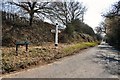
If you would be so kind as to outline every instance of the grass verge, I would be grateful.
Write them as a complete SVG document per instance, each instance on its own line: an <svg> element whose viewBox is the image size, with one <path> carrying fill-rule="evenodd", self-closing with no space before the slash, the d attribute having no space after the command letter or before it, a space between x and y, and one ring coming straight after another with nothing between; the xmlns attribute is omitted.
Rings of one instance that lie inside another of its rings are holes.
<svg viewBox="0 0 120 80"><path fill-rule="evenodd" d="M92 47L98 44L95 42L84 42L82 43L78 43L71 46L67 47L63 49L63 53L68 54L66 55L75 54L73 53L80 51L78 50L89 48L87 47Z"/></svg>
<svg viewBox="0 0 120 80"><path fill-rule="evenodd" d="M79 51L79 50L84 49L90 47L92 47L98 44L95 42L84 42L82 43L78 43L70 45L66 45L63 47L57 48L59 49L50 48L46 47L48 48L39 47L41 48L30 48L28 52L25 52L23 49L23 51L21 50L18 55L17 57L15 53L15 48L10 48L4 49L6 48L2 49L3 54L2 52L2 71L3 73L7 73L20 70L21 69L29 68L30 66L50 63L56 60L57 59L67 56L72 55Z"/></svg>

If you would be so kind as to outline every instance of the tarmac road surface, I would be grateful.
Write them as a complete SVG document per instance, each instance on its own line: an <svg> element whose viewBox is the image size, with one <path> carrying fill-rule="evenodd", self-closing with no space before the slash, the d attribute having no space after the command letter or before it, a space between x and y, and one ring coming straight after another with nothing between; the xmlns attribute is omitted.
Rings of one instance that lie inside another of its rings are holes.
<svg viewBox="0 0 120 80"><path fill-rule="evenodd" d="M63 58L50 64L42 66L39 66L35 68L30 69L23 71L8 75L3 76L3 77L12 78L118 78L118 76L116 75L110 74L104 67L105 65L104 64L100 64L99 62L96 63L97 58L95 58L96 55L101 53L99 53L101 49L100 49L97 47L91 47L93 48L86 49L81 51L77 54ZM111 50L107 49L109 50L106 50L107 53L111 51Z"/></svg>

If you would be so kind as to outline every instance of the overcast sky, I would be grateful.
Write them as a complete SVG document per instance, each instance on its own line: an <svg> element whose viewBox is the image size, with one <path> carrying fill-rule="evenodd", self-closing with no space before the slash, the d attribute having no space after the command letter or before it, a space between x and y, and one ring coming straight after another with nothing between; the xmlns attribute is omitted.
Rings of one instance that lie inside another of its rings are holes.
<svg viewBox="0 0 120 80"><path fill-rule="evenodd" d="M101 17L102 13L103 13L109 10L111 6L112 5L116 2L120 0L76 0L82 2L83 2L83 3L88 9L84 17L85 18L84 22L86 23L94 29L97 25L98 27L98 25L103 19L102 15Z"/></svg>

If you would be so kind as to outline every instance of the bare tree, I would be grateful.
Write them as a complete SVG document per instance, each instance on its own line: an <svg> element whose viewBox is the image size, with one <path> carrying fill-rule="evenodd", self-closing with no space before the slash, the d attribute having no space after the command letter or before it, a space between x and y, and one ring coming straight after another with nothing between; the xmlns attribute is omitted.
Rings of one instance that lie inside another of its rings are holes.
<svg viewBox="0 0 120 80"><path fill-rule="evenodd" d="M69 13L71 20L72 21L76 19L81 19L83 22L83 16L86 10L86 7L81 4L83 3L77 2L70 2L68 3Z"/></svg>
<svg viewBox="0 0 120 80"><path fill-rule="evenodd" d="M52 9L53 10L48 10L48 13L52 21L55 22L56 21L61 23L67 27L67 24L72 22L73 20L78 19L82 21L82 17L84 14L86 10L86 7L81 4L83 3L77 2L73 2L75 1L71 2L51 2L50 6Z"/></svg>
<svg viewBox="0 0 120 80"><path fill-rule="evenodd" d="M103 16L108 18L112 18L116 16L116 17L120 17L120 1L117 2L117 3L113 5L111 10L108 12L106 13L108 14L103 14Z"/></svg>
<svg viewBox="0 0 120 80"><path fill-rule="evenodd" d="M29 19L30 25L31 27L34 16L41 14L45 17L50 19L54 24L55 21L59 22L59 23L64 25L67 26L67 24L72 22L72 21L76 19L80 19L81 21L83 20L83 16L86 10L86 7L81 4L83 3L77 2L72 1L74 2L41 2L29 0L30 1L24 2L17 2L19 3L15 2L10 2L10 3L20 7L21 9L25 11L25 13L29 14Z"/></svg>
<svg viewBox="0 0 120 80"><path fill-rule="evenodd" d="M106 13L104 14L105 20L104 22L106 23L107 27L106 31L107 29L107 41L112 45L115 47L119 48L120 50L120 1L119 1L117 2L113 5L112 4L111 10L110 10Z"/></svg>
<svg viewBox="0 0 120 80"><path fill-rule="evenodd" d="M26 2L17 2L19 3L15 2L8 2L14 5L19 6L23 11L24 9L24 14L27 14L25 13L29 14L29 18L30 26L32 26L32 22L35 15L35 13L39 13L44 9L48 7L44 7L49 3L47 2L42 2L40 3L36 1L32 1L32 0L30 2L30 0Z"/></svg>

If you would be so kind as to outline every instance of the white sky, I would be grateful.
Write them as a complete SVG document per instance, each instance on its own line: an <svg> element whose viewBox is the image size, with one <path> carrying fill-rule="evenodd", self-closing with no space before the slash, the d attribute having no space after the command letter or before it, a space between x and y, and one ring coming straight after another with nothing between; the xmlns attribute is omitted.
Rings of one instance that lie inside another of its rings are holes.
<svg viewBox="0 0 120 80"><path fill-rule="evenodd" d="M94 29L95 27L99 25L99 24L103 19L102 15L101 17L102 13L105 13L107 10L108 12L111 6L112 5L119 0L76 0L84 3L82 4L85 5L87 7L87 11L84 17L84 22L88 24L88 25Z"/></svg>

